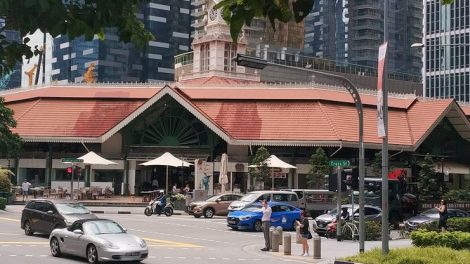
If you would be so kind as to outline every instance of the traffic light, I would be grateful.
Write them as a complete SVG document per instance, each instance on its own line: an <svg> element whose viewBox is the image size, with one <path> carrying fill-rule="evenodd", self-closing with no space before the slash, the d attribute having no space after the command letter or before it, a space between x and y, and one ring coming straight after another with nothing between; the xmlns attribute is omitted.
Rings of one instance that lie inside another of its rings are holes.
<svg viewBox="0 0 470 264"><path fill-rule="evenodd" d="M72 173L73 168L71 167L67 167L66 169L66 173L71 175Z"/></svg>
<svg viewBox="0 0 470 264"><path fill-rule="evenodd" d="M331 191L336 192L338 188L337 183L337 175L335 172L334 174L330 174L328 178L328 190ZM346 184L344 183L346 178L344 173L342 170L341 177L341 183L342 181L341 188L341 192L345 192L347 189Z"/></svg>
<svg viewBox="0 0 470 264"><path fill-rule="evenodd" d="M351 189L356 190L360 189L359 188L359 173L358 168L351 168L347 169L344 169L345 177L345 181L347 185L351 187Z"/></svg>
<svg viewBox="0 0 470 264"><path fill-rule="evenodd" d="M80 166L76 166L75 168L74 175L78 178L82 177L81 176L81 170L82 170Z"/></svg>

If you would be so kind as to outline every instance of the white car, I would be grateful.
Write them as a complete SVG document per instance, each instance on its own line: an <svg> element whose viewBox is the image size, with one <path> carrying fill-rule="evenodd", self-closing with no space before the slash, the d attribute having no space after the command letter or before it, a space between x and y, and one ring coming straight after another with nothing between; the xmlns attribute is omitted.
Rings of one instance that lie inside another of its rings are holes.
<svg viewBox="0 0 470 264"><path fill-rule="evenodd" d="M148 257L148 248L146 242L142 239L132 234L128 234L126 230L114 221L105 219L87 219L85 220L77 220L72 225L67 228L57 229L53 230L49 237L51 254L55 257L59 257L64 253L87 258L89 263L97 263L101 261L141 261Z"/></svg>

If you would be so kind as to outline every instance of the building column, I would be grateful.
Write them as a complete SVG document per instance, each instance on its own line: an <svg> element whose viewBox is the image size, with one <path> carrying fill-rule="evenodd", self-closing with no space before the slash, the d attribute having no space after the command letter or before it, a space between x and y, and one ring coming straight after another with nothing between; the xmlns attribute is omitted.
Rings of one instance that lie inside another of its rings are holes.
<svg viewBox="0 0 470 264"><path fill-rule="evenodd" d="M128 163L128 186L130 194L135 195L135 186L136 168L136 161L134 160L129 160Z"/></svg>
<svg viewBox="0 0 470 264"><path fill-rule="evenodd" d="M51 187L52 175L52 147L50 143L48 146L48 152L46 153L46 157L45 176L45 185L49 187Z"/></svg>

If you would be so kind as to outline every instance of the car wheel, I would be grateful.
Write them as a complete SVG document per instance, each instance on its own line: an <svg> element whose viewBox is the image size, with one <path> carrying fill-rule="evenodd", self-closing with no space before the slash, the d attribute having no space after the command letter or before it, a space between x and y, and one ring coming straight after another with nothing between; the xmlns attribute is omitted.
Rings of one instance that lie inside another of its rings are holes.
<svg viewBox="0 0 470 264"><path fill-rule="evenodd" d="M204 217L207 218L212 218L214 215L214 209L210 208L206 208L208 209L205 209L204 213Z"/></svg>
<svg viewBox="0 0 470 264"><path fill-rule="evenodd" d="M201 216L202 215L198 215L194 214L195 219L196 218L200 218Z"/></svg>
<svg viewBox="0 0 470 264"><path fill-rule="evenodd" d="M96 247L93 245L89 245L87 248L87 254L86 254L88 262L91 264L95 264L98 263L98 253Z"/></svg>
<svg viewBox="0 0 470 264"><path fill-rule="evenodd" d="M60 245L58 239L54 237L53 237L50 242L50 248L52 256L56 257L60 257L61 255Z"/></svg>
<svg viewBox="0 0 470 264"><path fill-rule="evenodd" d="M262 231L262 222L260 220L256 220L256 222L255 222L253 227L254 231L258 232Z"/></svg>
<svg viewBox="0 0 470 264"><path fill-rule="evenodd" d="M33 232L31 225L29 221L26 221L24 224L24 231L27 236L30 236L34 234L34 230Z"/></svg>

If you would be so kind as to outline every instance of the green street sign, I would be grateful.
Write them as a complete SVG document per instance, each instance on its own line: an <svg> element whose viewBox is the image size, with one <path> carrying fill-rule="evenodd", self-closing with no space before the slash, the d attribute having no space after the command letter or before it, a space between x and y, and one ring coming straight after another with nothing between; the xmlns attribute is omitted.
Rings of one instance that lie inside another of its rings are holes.
<svg viewBox="0 0 470 264"><path fill-rule="evenodd" d="M62 162L65 163L82 163L83 161L83 159L69 158L62 158Z"/></svg>
<svg viewBox="0 0 470 264"><path fill-rule="evenodd" d="M350 164L349 160L330 160L329 162L329 166L332 167L346 167L350 166Z"/></svg>

